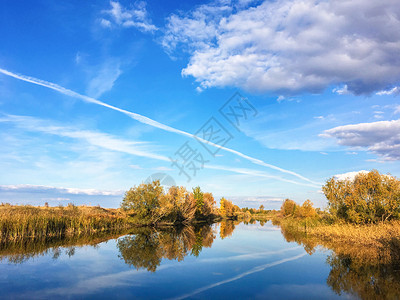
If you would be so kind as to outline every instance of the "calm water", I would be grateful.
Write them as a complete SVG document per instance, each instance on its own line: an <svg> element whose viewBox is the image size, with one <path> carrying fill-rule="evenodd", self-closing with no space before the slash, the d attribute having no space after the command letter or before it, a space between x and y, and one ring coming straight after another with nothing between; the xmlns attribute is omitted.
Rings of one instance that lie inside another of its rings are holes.
<svg viewBox="0 0 400 300"><path fill-rule="evenodd" d="M337 255L332 251L313 244L288 242L295 239L287 234L283 235L279 228L268 223L244 224L223 223L204 227L162 230L141 229L127 235L84 238L72 240L31 243L3 246L0 250L0 297L5 298L85 298L194 299L289 299L384 298L398 298L399 277L395 268L382 270L382 266L363 264L347 255L343 256Z"/></svg>

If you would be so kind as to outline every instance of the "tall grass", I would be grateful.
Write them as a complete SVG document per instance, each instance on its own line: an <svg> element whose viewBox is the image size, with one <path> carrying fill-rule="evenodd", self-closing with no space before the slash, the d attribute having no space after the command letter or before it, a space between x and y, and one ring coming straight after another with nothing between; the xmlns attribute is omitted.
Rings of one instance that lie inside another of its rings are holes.
<svg viewBox="0 0 400 300"><path fill-rule="evenodd" d="M295 241L304 245L306 250L309 249L311 254L316 246L320 245L326 248L334 250L336 254L342 254L349 255L356 257L365 261L385 263L400 261L400 221L391 221L372 224L359 225L340 222L332 223L323 219L317 219L310 220L306 223L305 219L277 217L273 219L273 224L281 227L282 233L288 241Z"/></svg>
<svg viewBox="0 0 400 300"><path fill-rule="evenodd" d="M0 242L13 241L24 238L61 237L66 235L79 234L84 234L100 232L104 232L132 227L132 225L125 213L115 209L104 209L99 207L75 206L71 204L66 207L44 207L22 206L16 206L5 204L0 205Z"/></svg>

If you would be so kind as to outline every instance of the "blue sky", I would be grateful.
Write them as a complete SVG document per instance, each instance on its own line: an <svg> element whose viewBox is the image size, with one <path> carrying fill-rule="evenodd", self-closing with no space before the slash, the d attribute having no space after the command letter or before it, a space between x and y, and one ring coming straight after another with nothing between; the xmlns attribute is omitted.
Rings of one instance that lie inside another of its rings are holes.
<svg viewBox="0 0 400 300"><path fill-rule="evenodd" d="M0 169L0 201L6 202L56 205L69 202L118 206L124 191L144 181L154 173L167 173L178 184L190 188L197 185L219 197L229 197L240 206L277 208L286 196L300 202L309 199L322 208L326 202L320 190L326 179L338 174L375 169L398 177L400 173L400 86L400 5L394 1L282 1L82 1L6 1L0 3ZM226 115L231 107L235 115Z"/></svg>

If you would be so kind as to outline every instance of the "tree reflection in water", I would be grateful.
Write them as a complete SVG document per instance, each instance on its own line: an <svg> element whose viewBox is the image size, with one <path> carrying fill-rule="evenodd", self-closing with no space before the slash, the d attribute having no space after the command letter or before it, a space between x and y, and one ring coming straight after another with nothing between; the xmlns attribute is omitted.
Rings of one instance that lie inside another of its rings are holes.
<svg viewBox="0 0 400 300"><path fill-rule="evenodd" d="M387 245L381 249L377 249L373 247L360 246L338 243L330 241L313 238L309 238L304 232L299 232L290 228L285 228L281 227L281 231L287 242L295 242L303 246L306 252L311 255L315 252L316 248L321 247L333 251L327 258L326 262L331 268L329 275L327 279L327 283L336 294L341 295L345 293L351 294L362 299L400 299L400 247L395 243Z"/></svg>
<svg viewBox="0 0 400 300"><path fill-rule="evenodd" d="M221 222L220 225L220 235L221 239L223 239L232 235L235 228L235 225L237 225L241 222L228 220L227 221Z"/></svg>
<svg viewBox="0 0 400 300"><path fill-rule="evenodd" d="M362 299L399 299L400 287L400 266L399 262L384 263L376 262L377 263L366 262L361 258L343 254L332 254L327 259L327 263L332 267L327 280L327 283L336 293L340 295L344 292L356 295Z"/></svg>
<svg viewBox="0 0 400 300"><path fill-rule="evenodd" d="M189 253L197 257L204 247L210 248L216 236L212 226L208 225L203 226L191 226L163 228L162 230L158 230L151 228L139 228L133 235L129 235L119 239L117 245L120 252L120 257L128 264L138 269L145 269L154 273L163 259L182 261Z"/></svg>

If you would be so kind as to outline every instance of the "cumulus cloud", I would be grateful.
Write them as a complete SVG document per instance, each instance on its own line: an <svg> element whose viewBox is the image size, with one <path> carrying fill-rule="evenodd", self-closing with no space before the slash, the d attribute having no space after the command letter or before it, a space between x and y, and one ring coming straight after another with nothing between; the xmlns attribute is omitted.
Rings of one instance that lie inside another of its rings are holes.
<svg viewBox="0 0 400 300"><path fill-rule="evenodd" d="M254 92L264 92L271 91L281 94L292 94L305 91L312 92L319 92L331 85L345 86L347 91L354 94L368 94L386 89L399 84L400 78L400 62L398 55L400 47L400 7L397 0L369 1L360 0L348 1L289 0L276 1L251 1L244 5L237 5L238 1L217 1L199 6L191 11L169 16L162 41L162 44L168 53L186 51L189 55L189 63L182 71L183 76L193 76L202 88L228 86L235 86Z"/></svg>
<svg viewBox="0 0 400 300"><path fill-rule="evenodd" d="M336 179L342 181L347 180L354 181L355 177L360 174L367 174L370 172L365 170L359 170L361 171L346 172L348 173L339 174L332 176ZM393 178L393 176L389 175L381 174L384 176L388 178Z"/></svg>
<svg viewBox="0 0 400 300"><path fill-rule="evenodd" d="M122 6L119 2L115 1L110 1L111 9L102 12L110 19L104 18L100 19L100 24L104 27L109 28L113 26L111 25L116 25L124 27L133 27L143 32L153 32L158 29L152 22L149 17L146 7L146 2L142 1L135 2L132 8L128 9Z"/></svg>
<svg viewBox="0 0 400 300"><path fill-rule="evenodd" d="M379 156L384 160L400 160L400 120L394 120L390 121L383 121L368 123L363 123L336 127L325 131L320 136L324 137L335 138L338 144L353 147L362 147Z"/></svg>
<svg viewBox="0 0 400 300"><path fill-rule="evenodd" d="M362 171L357 171L349 172L341 174L334 175L333 177L337 180L341 181L348 180L353 181L358 174L365 174L369 173L369 172L365 170L360 170Z"/></svg>

